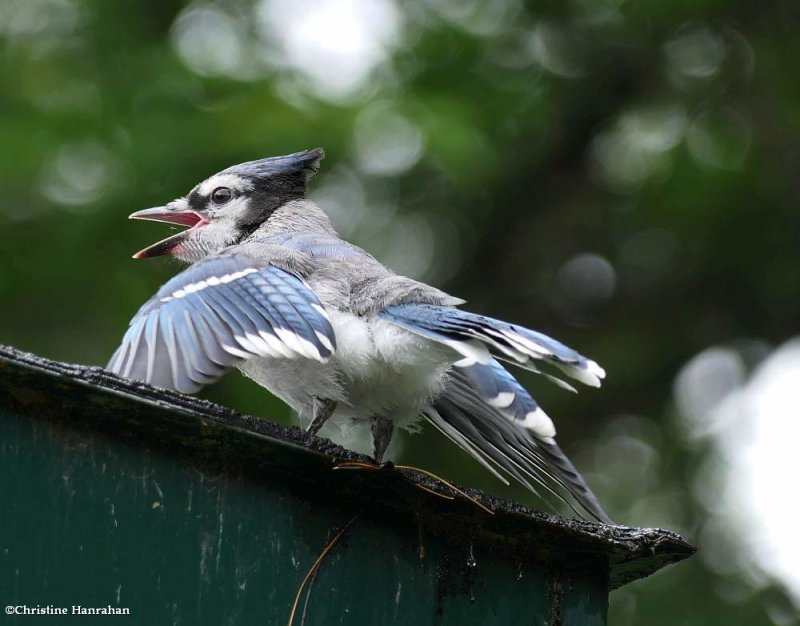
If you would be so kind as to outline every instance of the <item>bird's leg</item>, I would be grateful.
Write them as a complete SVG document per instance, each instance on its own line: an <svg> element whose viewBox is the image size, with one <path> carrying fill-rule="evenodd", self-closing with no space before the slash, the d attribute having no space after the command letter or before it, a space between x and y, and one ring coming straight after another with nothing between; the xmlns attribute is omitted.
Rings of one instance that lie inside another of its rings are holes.
<svg viewBox="0 0 800 626"><path fill-rule="evenodd" d="M319 431L325 423L333 414L337 406L337 402L333 400L315 397L313 401L313 417L311 422L305 432L310 435L316 436Z"/></svg>
<svg viewBox="0 0 800 626"><path fill-rule="evenodd" d="M382 465L383 457L391 440L394 430L394 420L384 417L373 418L371 430L373 441L373 459L378 465Z"/></svg>

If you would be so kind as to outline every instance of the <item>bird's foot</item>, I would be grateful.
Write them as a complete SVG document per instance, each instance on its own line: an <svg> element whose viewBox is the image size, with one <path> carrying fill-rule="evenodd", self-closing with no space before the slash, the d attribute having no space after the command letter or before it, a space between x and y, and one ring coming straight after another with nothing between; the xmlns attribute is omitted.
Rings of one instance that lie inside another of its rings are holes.
<svg viewBox="0 0 800 626"><path fill-rule="evenodd" d="M313 417L311 422L306 429L306 435L309 440L314 436L316 436L322 427L333 414L337 407L337 402L329 399L321 398L314 398L313 403Z"/></svg>

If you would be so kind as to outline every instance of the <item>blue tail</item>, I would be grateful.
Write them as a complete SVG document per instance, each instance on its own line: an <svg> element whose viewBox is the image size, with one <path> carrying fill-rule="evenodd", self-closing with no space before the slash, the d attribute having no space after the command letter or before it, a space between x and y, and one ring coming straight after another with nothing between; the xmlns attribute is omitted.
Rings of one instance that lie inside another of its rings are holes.
<svg viewBox="0 0 800 626"><path fill-rule="evenodd" d="M556 433L553 422L515 378L499 363L492 358L485 364L462 359L455 364L481 401L491 407L508 420L529 430L539 438L552 439Z"/></svg>
<svg viewBox="0 0 800 626"><path fill-rule="evenodd" d="M573 501L596 520L606 523L613 523L579 473L551 436L555 434L552 423L530 396L498 362L492 360L492 364L453 368L445 391L424 414L439 430L497 476L504 480L497 470L504 471L539 496L540 488L565 502L576 510ZM536 428L521 428L514 426L519 420L509 419L509 412L516 414L540 413ZM511 392L498 390L515 388L513 401L506 408L492 406L490 393L498 392L492 397ZM492 373L496 373L495 388L486 378Z"/></svg>

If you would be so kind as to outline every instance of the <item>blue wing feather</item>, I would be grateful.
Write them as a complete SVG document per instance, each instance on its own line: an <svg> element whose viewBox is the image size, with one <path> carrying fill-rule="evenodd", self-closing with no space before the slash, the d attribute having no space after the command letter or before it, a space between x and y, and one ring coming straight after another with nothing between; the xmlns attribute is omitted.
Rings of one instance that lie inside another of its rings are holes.
<svg viewBox="0 0 800 626"><path fill-rule="evenodd" d="M295 358L300 356L325 361L334 353L336 343L333 328L318 298L301 278L279 267L258 265L249 257L239 254L227 254L209 258L192 266L166 283L137 313L108 367L111 371L163 387L190 393L218 379L231 367L242 360L254 356L286 357Z"/></svg>
<svg viewBox="0 0 800 626"><path fill-rule="evenodd" d="M521 385L491 354L540 373L533 361L544 361L585 383L598 385L604 373L597 364L551 338L530 329L449 307L417 304L391 306L380 312L381 316L413 332L449 346L466 357L454 363L445 390L424 413L430 422L486 467L502 470L533 491L539 487L572 505L565 491L587 512L600 521L610 522L608 517L580 475L554 441L555 429L550 419Z"/></svg>
<svg viewBox="0 0 800 626"><path fill-rule="evenodd" d="M340 259L357 259L366 257L373 258L369 254L357 246L333 236L307 233L291 233L289 234L277 235L269 238L268 242L273 243L305 253L313 257Z"/></svg>
<svg viewBox="0 0 800 626"><path fill-rule="evenodd" d="M566 374L588 385L599 386L606 373L596 363L557 341L539 332L488 317L449 307L424 304L409 304L388 307L380 312L381 316L412 331L435 340L446 343L458 350L462 348L466 350L470 342L479 341L486 345L497 358L508 360L533 371L540 372L533 361L540 361L556 367Z"/></svg>

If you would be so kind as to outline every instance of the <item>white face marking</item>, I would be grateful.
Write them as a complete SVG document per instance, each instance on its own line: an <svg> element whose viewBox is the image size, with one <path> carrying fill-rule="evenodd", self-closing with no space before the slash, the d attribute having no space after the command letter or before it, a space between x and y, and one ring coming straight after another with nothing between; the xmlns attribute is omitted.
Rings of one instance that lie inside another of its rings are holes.
<svg viewBox="0 0 800 626"><path fill-rule="evenodd" d="M253 186L252 181L233 174L217 174L200 183L195 189L201 196L208 197L217 187L227 187L237 192L243 192L251 190Z"/></svg>
<svg viewBox="0 0 800 626"><path fill-rule="evenodd" d="M175 210L189 210L190 206L187 199L185 197L181 197L169 202L167 206Z"/></svg>

